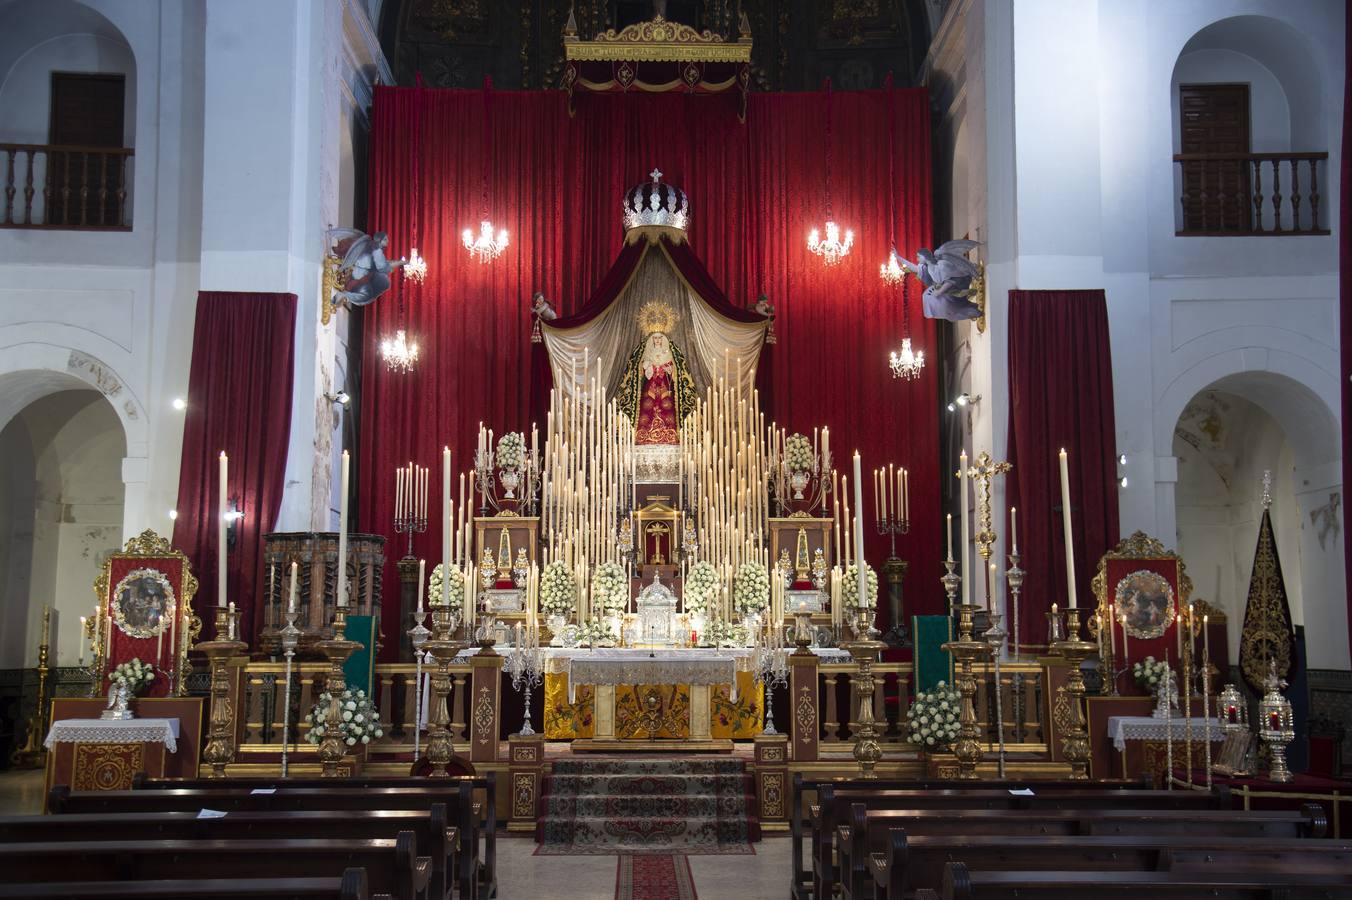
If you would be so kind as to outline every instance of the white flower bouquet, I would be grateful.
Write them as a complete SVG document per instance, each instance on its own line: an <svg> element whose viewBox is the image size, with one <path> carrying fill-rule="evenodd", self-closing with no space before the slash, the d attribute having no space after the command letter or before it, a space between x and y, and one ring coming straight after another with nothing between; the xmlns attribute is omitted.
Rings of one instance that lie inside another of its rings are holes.
<svg viewBox="0 0 1352 900"><path fill-rule="evenodd" d="M523 468L525 463L525 448L524 435L519 432L506 432L499 439L496 454L496 465L503 470L517 471Z"/></svg>
<svg viewBox="0 0 1352 900"><path fill-rule="evenodd" d="M1159 686L1164 677L1164 672L1168 668L1167 663L1157 660L1152 656L1148 656L1143 660L1133 664L1133 678L1138 685L1147 690L1152 694L1156 693Z"/></svg>
<svg viewBox="0 0 1352 900"><path fill-rule="evenodd" d="M816 460L809 439L801 433L794 433L787 438L784 447L784 456L785 464L790 472L810 472L813 468Z"/></svg>
<svg viewBox="0 0 1352 900"><path fill-rule="evenodd" d="M374 739L382 737L384 733L380 725L378 712L364 690L345 689L340 697L341 721L339 735L345 746L352 747L358 744L368 744ZM325 691L320 696L308 715L307 720L310 726L306 736L309 743L320 744L326 735L328 727L326 723L327 713L332 697L331 692Z"/></svg>
<svg viewBox="0 0 1352 900"><path fill-rule="evenodd" d="M604 562L598 566L592 578L593 607L608 615L621 613L627 610L630 597L630 581L623 567L615 562Z"/></svg>
<svg viewBox="0 0 1352 900"><path fill-rule="evenodd" d="M546 616L560 616L567 618L575 608L577 588L573 574L563 562L555 561L546 565L541 575L539 590L539 606Z"/></svg>
<svg viewBox="0 0 1352 900"><path fill-rule="evenodd" d="M719 587L719 581L717 571L713 565L706 561L698 561L686 574L682 597L684 611L688 614L705 614L716 598Z"/></svg>
<svg viewBox="0 0 1352 900"><path fill-rule="evenodd" d="M577 635L579 646L602 647L614 646L619 640L618 635L610 622L605 619L597 618L579 628Z"/></svg>
<svg viewBox="0 0 1352 900"><path fill-rule="evenodd" d="M769 576L764 565L754 562L747 562L740 565L734 577L734 593L733 600L735 608L744 615L761 613L768 606L769 596Z"/></svg>
<svg viewBox="0 0 1352 900"><path fill-rule="evenodd" d="M155 673L153 665L143 662L138 658L134 658L116 666L109 675L110 682L125 685L127 697L134 697L143 689L154 681Z"/></svg>
<svg viewBox="0 0 1352 900"><path fill-rule="evenodd" d="M433 570L428 580L428 600L431 605L446 604L458 615L463 607L464 597L464 573L457 567L452 567L452 576L448 581L444 578L443 564L438 564ZM443 590L446 591L443 599Z"/></svg>
<svg viewBox="0 0 1352 900"><path fill-rule="evenodd" d="M746 644L747 634L745 627L720 620L715 620L706 624L705 629L699 636L701 646L709 647L742 646Z"/></svg>
<svg viewBox="0 0 1352 900"><path fill-rule="evenodd" d="M847 570L842 580L841 597L846 610L855 611L858 606L858 564L851 564ZM877 574L871 566L865 563L866 579L865 591L868 608L876 609L877 605L879 584Z"/></svg>
<svg viewBox="0 0 1352 900"><path fill-rule="evenodd" d="M909 738L911 743L928 750L936 750L945 748L952 744L958 736L961 698L957 690L940 680L933 690L928 692L918 692L908 714Z"/></svg>

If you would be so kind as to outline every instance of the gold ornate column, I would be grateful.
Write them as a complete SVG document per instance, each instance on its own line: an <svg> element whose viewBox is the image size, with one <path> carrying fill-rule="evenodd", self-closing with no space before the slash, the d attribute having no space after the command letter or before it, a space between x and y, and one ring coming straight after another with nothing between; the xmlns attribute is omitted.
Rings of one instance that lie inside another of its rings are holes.
<svg viewBox="0 0 1352 900"><path fill-rule="evenodd" d="M217 607L215 624L217 639L198 643L195 648L207 655L211 677L210 688L211 706L208 739L202 755L203 760L211 766L211 778L225 778L227 764L234 761L236 727L233 697L236 692L228 671L229 660L247 651L247 643L234 639L238 626L238 610L232 616L228 607Z"/></svg>
<svg viewBox="0 0 1352 900"><path fill-rule="evenodd" d="M440 604L432 605L433 638L424 644L424 649L431 653L437 664L430 677L432 696L430 704L427 731L426 754L432 766L431 775L439 777L448 775L447 767L454 755L453 736L450 730L449 698L452 686L452 676L449 669L459 650L461 645L451 639L452 615L447 607Z"/></svg>
<svg viewBox="0 0 1352 900"><path fill-rule="evenodd" d="M323 777L338 777L341 773L341 765L347 749L341 735L342 717L342 703L341 696L345 689L344 665L349 656L361 646L358 642L347 640L345 636L346 618L346 607L340 606L336 609L334 621L334 638L319 642L315 645L329 660L330 668L325 684L325 689L331 697L325 718L325 732L319 747L319 753Z"/></svg>
<svg viewBox="0 0 1352 900"><path fill-rule="evenodd" d="M1070 668L1068 676L1067 689L1071 699L1071 716L1068 730L1063 739L1063 755L1071 767L1071 780L1087 780L1090 745L1084 711L1085 686L1081 665L1088 657L1098 651L1095 643L1079 640L1079 610L1073 608L1066 611L1068 639L1054 645L1061 656L1066 659Z"/></svg>
<svg viewBox="0 0 1352 900"><path fill-rule="evenodd" d="M958 604L960 614L958 640L945 643L941 648L949 652L959 664L955 683L961 698L958 737L954 744L954 753L958 761L960 779L973 780L978 778L976 770L983 757L980 730L977 723L974 702L977 686L972 664L990 652L990 645L983 641L977 641L972 639L973 615L977 606Z"/></svg>

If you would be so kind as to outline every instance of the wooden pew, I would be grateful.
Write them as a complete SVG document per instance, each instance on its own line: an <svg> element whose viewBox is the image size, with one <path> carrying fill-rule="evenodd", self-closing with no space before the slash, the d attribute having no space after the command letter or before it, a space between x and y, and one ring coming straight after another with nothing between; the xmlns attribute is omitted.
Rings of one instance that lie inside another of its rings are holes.
<svg viewBox="0 0 1352 900"><path fill-rule="evenodd" d="M496 773L468 776L451 776L444 778L405 776L380 777L370 776L331 778L310 775L286 778L257 776L231 777L224 779L150 779L144 771L133 775L133 789L159 790L168 789L189 789L212 790L239 788L263 789L270 788L355 788L392 787L421 788L434 791L463 780L471 781L476 789L484 791L483 822L483 888L489 897L496 894L496 834L497 828Z"/></svg>
<svg viewBox="0 0 1352 900"><path fill-rule="evenodd" d="M475 857L468 843L459 842L459 829L449 824L446 803L433 803L428 813L417 810L260 812L232 812L222 817L202 818L195 812L72 814L40 816L0 816L0 843L71 842L122 840L134 832L147 840L181 839L190 840L286 839L293 838L340 840L395 839L400 832L411 832L420 851L431 859L430 894L443 898L455 883L455 873L473 873ZM467 878L458 886L461 896L473 897L471 882Z"/></svg>
<svg viewBox="0 0 1352 900"><path fill-rule="evenodd" d="M367 900L373 896L368 892L365 869L349 868L339 877L216 879L164 879L144 880L23 883L0 883L0 898L7 900L68 900L74 896L94 900L140 900L144 898L184 898L188 900L259 900L282 897L298 900Z"/></svg>
<svg viewBox="0 0 1352 900"><path fill-rule="evenodd" d="M336 876L353 867L365 868L369 891L398 898L426 898L430 880L430 859L418 857L413 833L402 832L394 840L315 840L311 839L265 840L132 840L85 842L31 842L0 845L0 869L7 883L81 880L96 881L227 878L230 874L247 873L252 878L294 878L330 874Z"/></svg>
<svg viewBox="0 0 1352 900"><path fill-rule="evenodd" d="M941 897L945 900L1009 900L1035 897L1041 900L1083 900L1088 897L1146 897L1170 900L1278 900L1297 900L1301 898L1325 898L1329 900L1349 900L1352 896L1352 884L1345 873L1325 874L1202 872L1081 872L1047 871L1043 872L971 871L960 861L946 864Z"/></svg>
<svg viewBox="0 0 1352 900"><path fill-rule="evenodd" d="M496 893L495 836L487 832L482 862L479 853L479 820L472 801L473 781L467 778L441 782L431 789L426 786L386 788L321 787L317 788L242 788L233 786L207 789L175 788L152 790L71 792L67 786L53 786L49 796L48 812L60 816L77 813L92 815L127 813L139 815L162 812L196 812L202 808L226 812L348 812L408 810L430 813L434 803L446 806L446 825L455 828L460 842L454 868L462 898L491 897ZM450 867L443 864L437 868L450 878Z"/></svg>
<svg viewBox="0 0 1352 900"><path fill-rule="evenodd" d="M843 895L854 900L869 896L899 900L921 887L938 888L942 883L944 865L950 861L962 861L971 870L1065 870L1114 871L1190 870L1241 871L1258 870L1332 873L1352 871L1352 842L1301 839L1245 838L1201 834L1133 835L1057 837L1017 835L908 835L904 828L892 828L884 849L867 853L863 882L854 876L857 861L852 847L842 861Z"/></svg>
<svg viewBox="0 0 1352 900"><path fill-rule="evenodd" d="M1012 788L977 788L918 790L898 789L894 790L852 786L843 789L831 784L820 784L818 802L814 808L811 830L813 897L823 898L823 886L839 881L839 871L833 859L837 826L846 820L854 803L865 803L869 809L996 809L1019 810L1128 808L1153 809L1222 809L1232 807L1228 787L1206 792L1129 789L1098 789L1079 781L1075 787L1029 787L1033 795L1014 793Z"/></svg>
<svg viewBox="0 0 1352 900"><path fill-rule="evenodd" d="M951 779L880 779L864 780L848 777L806 779L801 772L794 774L792 786L792 802L790 810L790 827L793 882L790 895L798 900L811 896L813 872L804 865L803 839L806 833L804 814L806 796L810 793L819 796L821 787L830 786L837 790L868 789L873 791L894 790L956 790L1029 789L1046 791L1059 790L1084 790L1096 787L1104 788L1145 790L1153 788L1153 780L1147 776L1131 780L1115 780L1088 782L1081 780L1000 780L978 781Z"/></svg>

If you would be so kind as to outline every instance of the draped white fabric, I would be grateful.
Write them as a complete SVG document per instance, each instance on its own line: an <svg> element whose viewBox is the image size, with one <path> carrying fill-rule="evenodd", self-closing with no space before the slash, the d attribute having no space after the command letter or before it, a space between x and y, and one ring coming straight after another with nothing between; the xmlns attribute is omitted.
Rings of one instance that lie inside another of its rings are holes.
<svg viewBox="0 0 1352 900"><path fill-rule="evenodd" d="M616 395L628 358L644 338L636 322L640 308L649 301L666 302L676 314L676 323L667 335L684 354L698 394L720 375L737 380L749 391L754 382L758 359L767 326L766 322L741 323L721 316L687 284L660 246L650 244L630 279L613 303L588 323L571 329L561 329L542 321L542 334L549 356L555 387L566 400L577 387L588 391L593 378L599 377L609 396Z"/></svg>

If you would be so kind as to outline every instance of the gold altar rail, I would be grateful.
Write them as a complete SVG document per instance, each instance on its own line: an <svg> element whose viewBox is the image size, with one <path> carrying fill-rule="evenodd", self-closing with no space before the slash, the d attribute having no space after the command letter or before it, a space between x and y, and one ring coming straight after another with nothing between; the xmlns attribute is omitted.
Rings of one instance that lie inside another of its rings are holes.
<svg viewBox="0 0 1352 900"><path fill-rule="evenodd" d="M285 664L281 662L250 662L245 665L242 709L244 717L240 747L241 752L280 749L283 735L282 700L285 690ZM374 668L372 693L385 735L371 743L372 750L396 751L413 745L416 703L415 684L416 666L412 663L377 663ZM293 664L291 702L292 744L304 744L309 728L306 717L322 692L328 663L315 661ZM471 665L455 664L450 667L452 686L448 704L452 720L450 726L453 743L458 747L468 744L468 684L471 674ZM430 667L424 666L423 672L428 674Z"/></svg>
<svg viewBox="0 0 1352 900"><path fill-rule="evenodd" d="M835 745L852 745L859 705L858 692L855 682L858 672L858 662L822 663L818 668L820 693L821 745L825 748ZM908 709L913 666L910 662L874 663L873 716L880 730L879 741L895 743L903 742L905 733L904 721ZM890 710L885 700L889 692L898 698L897 705Z"/></svg>

